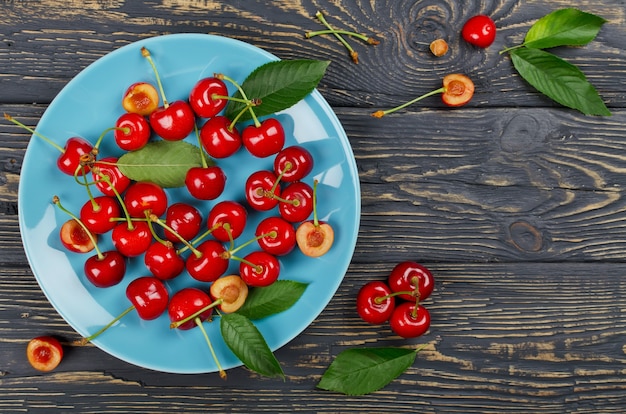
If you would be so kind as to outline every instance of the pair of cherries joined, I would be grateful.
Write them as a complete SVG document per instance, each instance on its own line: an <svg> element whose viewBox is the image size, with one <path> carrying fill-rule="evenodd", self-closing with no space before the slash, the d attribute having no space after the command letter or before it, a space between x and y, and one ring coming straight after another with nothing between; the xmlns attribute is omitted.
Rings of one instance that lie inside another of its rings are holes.
<svg viewBox="0 0 626 414"><path fill-rule="evenodd" d="M387 281L371 281L362 286L357 295L356 304L358 314L367 323L378 325L388 322L392 331L403 338L412 338L420 336L427 332L430 326L430 312L419 302L428 298L434 289L434 278L430 270L418 263L410 261L405 261L396 265L389 274ZM398 298L401 303L396 303Z"/></svg>

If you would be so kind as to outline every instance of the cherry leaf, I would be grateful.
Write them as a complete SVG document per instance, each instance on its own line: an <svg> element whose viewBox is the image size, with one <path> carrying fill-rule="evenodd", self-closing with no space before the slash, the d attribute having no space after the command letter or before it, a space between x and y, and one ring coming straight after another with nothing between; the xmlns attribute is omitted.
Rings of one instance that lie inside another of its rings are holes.
<svg viewBox="0 0 626 414"><path fill-rule="evenodd" d="M264 338L260 332L252 322L246 317L233 312L232 314L224 314L220 319L220 325L221 333L226 344L229 348L244 364L249 369L265 376L272 377L280 377L284 378L284 374L279 363L271 351Z"/></svg>
<svg viewBox="0 0 626 414"><path fill-rule="evenodd" d="M250 73L241 86L248 99L259 99L261 104L253 108L255 115L259 117L272 114L291 107L311 93L325 74L326 69L330 62L314 60L300 59L296 60L271 61L258 67ZM245 108L245 104L238 102L232 101L226 106L225 115L232 120ZM245 111L239 119L241 122L252 118L249 111ZM241 94L237 92L234 96L241 99Z"/></svg>
<svg viewBox="0 0 626 414"><path fill-rule="evenodd" d="M348 395L361 395L368 394L381 389L408 369L414 363L418 350L393 347L386 347L382 348L353 348L342 351L335 359L324 373L316 388L338 392Z"/></svg>
<svg viewBox="0 0 626 414"><path fill-rule="evenodd" d="M264 287L251 288L245 303L236 313L246 316L251 319L261 319L274 314L282 312L290 308L293 304L297 302L304 292L308 284L289 280L278 280L271 285Z"/></svg>
<svg viewBox="0 0 626 414"><path fill-rule="evenodd" d="M562 105L579 111L587 115L611 115L595 88L587 81L585 76L577 67L554 55L539 49L520 48L510 51L513 64L518 73L531 85L540 92Z"/></svg>
<svg viewBox="0 0 626 414"><path fill-rule="evenodd" d="M163 140L151 142L139 150L127 152L118 159L117 165L121 172L133 181L151 181L165 188L181 187L185 185L186 172L191 168L202 165L202 156L199 147L183 141L167 141Z"/></svg>
<svg viewBox="0 0 626 414"><path fill-rule="evenodd" d="M524 41L524 45L529 48L550 48L560 46L578 46L587 44L595 38L602 26L606 21L604 18L572 8L568 8L555 11L541 18L531 27L527 33Z"/></svg>

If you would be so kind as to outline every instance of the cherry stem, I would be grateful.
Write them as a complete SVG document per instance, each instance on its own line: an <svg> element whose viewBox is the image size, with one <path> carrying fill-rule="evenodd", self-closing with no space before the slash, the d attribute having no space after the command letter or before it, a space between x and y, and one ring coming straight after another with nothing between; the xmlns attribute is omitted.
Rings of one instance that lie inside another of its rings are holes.
<svg viewBox="0 0 626 414"><path fill-rule="evenodd" d="M525 46L525 43L523 43L521 44L509 47L504 49L499 52L500 55Z"/></svg>
<svg viewBox="0 0 626 414"><path fill-rule="evenodd" d="M262 234L251 239L233 249L230 249L229 252L232 256L232 254L237 252L255 242L265 237L271 237L271 236L276 233L273 231L271 232ZM231 256L231 258L238 259L237 257Z"/></svg>
<svg viewBox="0 0 626 414"><path fill-rule="evenodd" d="M387 295L383 296L375 297L373 301L377 304L381 304L386 300L393 297L405 294L416 298L416 306L419 300L419 291L416 287L416 289L412 291L403 291L393 292Z"/></svg>
<svg viewBox="0 0 626 414"><path fill-rule="evenodd" d="M67 214L80 225L83 230L85 231L93 245L99 259L103 259L104 256L98 247L96 237L92 233L78 217L73 213L67 209L62 205L59 196L55 195L52 200L55 205L62 211Z"/></svg>
<svg viewBox="0 0 626 414"><path fill-rule="evenodd" d="M15 119L7 113L4 113L4 118L18 126L19 126L26 130L32 134L42 139L49 144L58 150L63 154L66 150L61 146L54 142L52 140L36 131L36 130L31 128L27 126L21 122Z"/></svg>
<svg viewBox="0 0 626 414"><path fill-rule="evenodd" d="M151 230L153 230L152 223L156 223L176 236L176 238L182 242L187 248L191 250L194 255L198 258L202 256L202 253L193 247L193 246L190 242L186 240L177 232L170 226L166 223L161 220L157 215L151 214L146 213L146 217L148 218L148 222L150 226ZM160 238L156 237L156 234L153 233L157 239L162 243L165 244L168 242Z"/></svg>
<svg viewBox="0 0 626 414"><path fill-rule="evenodd" d="M201 319L198 317L195 318L195 322L200 329L207 343L213 358L215 360L217 367L219 371L220 378L226 379L227 375L225 371L222 368L212 345L208 335L202 323Z"/></svg>
<svg viewBox="0 0 626 414"><path fill-rule="evenodd" d="M371 45L377 45L381 42L373 38L363 34L351 31L343 30L327 29L329 30L323 30L307 32L305 35L306 38L311 38L315 36L329 34L334 34L345 35L356 38L365 42Z"/></svg>
<svg viewBox="0 0 626 414"><path fill-rule="evenodd" d="M156 79L158 87L160 92L164 107L167 108L169 104L166 98L161 80L156 66L148 49L142 46L141 50L142 56L147 59L151 66L155 74Z"/></svg>
<svg viewBox="0 0 626 414"><path fill-rule="evenodd" d="M219 305L223 302L223 298L219 298L213 302L190 315L185 318L178 321L172 322L170 324L170 329L174 329L188 322L197 318L203 313Z"/></svg>
<svg viewBox="0 0 626 414"><path fill-rule="evenodd" d="M214 231L220 227L221 227L221 223L218 223L210 228L206 231L197 237L193 240L189 242L189 245L186 245L178 250L177 253L179 255L192 247L196 245L203 239L209 235ZM196 257L201 257L202 254L199 251L200 255L196 255Z"/></svg>
<svg viewBox="0 0 626 414"><path fill-rule="evenodd" d="M441 93L445 93L445 88L443 87L425 94L396 107L385 110L381 110L377 111L372 114L373 117L380 118L391 113L404 108L413 104L425 98Z"/></svg>
<svg viewBox="0 0 626 414"><path fill-rule="evenodd" d="M315 15L320 21L323 25L327 27L338 40L343 44L350 54L352 61L356 64L358 64L358 54L338 32L327 22L324 16L320 10Z"/></svg>
<svg viewBox="0 0 626 414"><path fill-rule="evenodd" d="M318 181L316 178L313 183L313 223L315 228L319 227L319 224L317 212L317 189Z"/></svg>
<svg viewBox="0 0 626 414"><path fill-rule="evenodd" d="M132 305L124 311L122 313L112 320L106 325L91 335L87 337L77 341L73 342L74 345L82 346L86 344L94 339L103 333L117 322L123 317L135 309L135 305Z"/></svg>
<svg viewBox="0 0 626 414"><path fill-rule="evenodd" d="M114 193L122 208L128 226L128 230L130 231L134 230L135 226L133 224L132 219L124 202L123 199L117 190L112 184L109 176L100 172L100 171L96 166L92 170L97 176L108 184L110 188Z"/></svg>
<svg viewBox="0 0 626 414"><path fill-rule="evenodd" d="M197 123L194 123L194 130L197 140L198 146L200 150L201 162L201 164L203 168L207 168L208 164L206 159L205 152L203 146L201 142L198 128Z"/></svg>
<svg viewBox="0 0 626 414"><path fill-rule="evenodd" d="M94 146L94 149L97 149L102 141L108 132L119 130L125 131L124 130L128 131L130 129L129 128L109 127L103 131L97 140Z"/></svg>
<svg viewBox="0 0 626 414"><path fill-rule="evenodd" d="M246 107L238 115L235 119L239 119L246 110L249 111L256 127L260 126L260 122L259 122L253 109L253 106L257 106L259 104L257 100L250 100L247 96L241 85L233 79L226 75L220 73L215 75L218 79L222 79L227 81L234 85L241 95L243 99L243 101L247 103ZM235 121L233 121L234 126Z"/></svg>

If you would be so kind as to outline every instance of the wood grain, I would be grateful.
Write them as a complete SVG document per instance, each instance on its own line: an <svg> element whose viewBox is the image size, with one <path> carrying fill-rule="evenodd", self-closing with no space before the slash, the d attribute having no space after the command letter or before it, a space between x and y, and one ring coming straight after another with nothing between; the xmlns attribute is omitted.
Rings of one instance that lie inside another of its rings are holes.
<svg viewBox="0 0 626 414"><path fill-rule="evenodd" d="M29 268L19 232L17 200L20 173L30 134L5 121L0 122L0 412L214 412L427 413L530 412L623 413L626 409L626 332L624 283L626 248L624 174L626 170L626 52L626 12L621 1L579 2L574 6L608 19L597 38L587 46L558 48L552 51L580 67L614 113L612 117L588 117L555 104L532 89L515 72L508 57L497 51L520 42L535 20L558 7L573 7L569 1L490 1L473 3L448 1L248 1L224 2L203 0L125 1L4 1L0 18L0 110L34 127L53 98L79 72L99 58L124 45L153 36L185 32L217 34L243 40L283 58L327 59L332 62L319 88L337 114L349 137L358 167L362 196L361 226L353 259L340 289L324 311L303 333L275 353L287 375L285 382L262 378L242 368L229 370L226 384L214 374L176 375L150 371L127 364L91 346L66 348L64 363L51 374L35 372L24 359L25 343L35 335L54 334L68 345L78 335L49 304ZM437 281L435 293L424 303L432 314L431 330L422 338L406 341L392 334L387 326L373 327L359 320L354 303L359 288L369 280L384 280L396 262L415 259L432 269ZM334 357L345 348L367 346L416 346L427 343L412 367L380 392L360 397L348 397L316 389L317 382ZM452 72L468 73L476 83L476 97L464 108L448 109L435 97L378 120L369 115L375 110L391 107L440 86L442 76ZM375 47L352 42L360 57L358 66L351 62L345 49L331 36L303 37L306 32L323 28L313 15L320 9L333 26L373 35L382 42ZM495 45L482 51L466 44L457 36L464 20L479 12L491 15L499 28ZM442 58L432 57L427 46L437 36L449 40L450 52Z"/></svg>

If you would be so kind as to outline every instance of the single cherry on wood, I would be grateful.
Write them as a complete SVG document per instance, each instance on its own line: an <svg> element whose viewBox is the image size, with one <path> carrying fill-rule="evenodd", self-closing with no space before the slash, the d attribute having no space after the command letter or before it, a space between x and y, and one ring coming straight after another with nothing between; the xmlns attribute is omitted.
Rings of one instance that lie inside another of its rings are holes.
<svg viewBox="0 0 626 414"><path fill-rule="evenodd" d="M476 15L467 20L465 24L463 25L461 33L464 40L471 44L481 48L487 48L494 42L496 35L496 27L494 22L488 15Z"/></svg>
<svg viewBox="0 0 626 414"><path fill-rule="evenodd" d="M32 367L43 372L48 372L54 370L59 365L63 358L64 354L63 348L59 340L52 336L45 335L36 337L30 340L26 348L26 352L27 358Z"/></svg>
<svg viewBox="0 0 626 414"><path fill-rule="evenodd" d="M389 320L390 327L394 333L404 338L412 338L420 336L427 332L430 326L431 320L429 311L425 307L414 302L403 302L396 307Z"/></svg>

